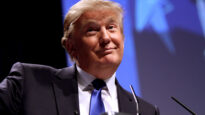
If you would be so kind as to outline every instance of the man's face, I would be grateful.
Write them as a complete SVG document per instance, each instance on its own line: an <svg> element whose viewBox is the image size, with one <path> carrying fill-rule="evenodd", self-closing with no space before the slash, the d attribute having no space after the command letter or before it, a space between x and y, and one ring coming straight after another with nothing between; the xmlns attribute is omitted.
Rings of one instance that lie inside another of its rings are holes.
<svg viewBox="0 0 205 115"><path fill-rule="evenodd" d="M94 11L87 11L82 15L81 16L76 23L76 24L72 37L74 41L72 47L75 49L74 54L75 55L80 67L85 70L93 69L97 69L97 67L105 67L112 66L117 68L119 65L121 61L123 56L124 42L124 37L120 28L120 24L119 19L116 14L112 11L108 10L101 11L103 10L96 10Z"/></svg>

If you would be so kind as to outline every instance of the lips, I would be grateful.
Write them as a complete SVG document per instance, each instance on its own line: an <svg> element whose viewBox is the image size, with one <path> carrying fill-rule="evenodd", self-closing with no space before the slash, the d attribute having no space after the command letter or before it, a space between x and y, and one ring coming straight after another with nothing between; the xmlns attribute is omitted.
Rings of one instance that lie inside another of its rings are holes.
<svg viewBox="0 0 205 115"><path fill-rule="evenodd" d="M106 48L104 48L102 49L106 51L107 50L117 49L114 47L110 47Z"/></svg>
<svg viewBox="0 0 205 115"><path fill-rule="evenodd" d="M105 47L107 48L103 48L97 51L98 54L106 55L112 53L113 51L114 50L118 48L115 47Z"/></svg>

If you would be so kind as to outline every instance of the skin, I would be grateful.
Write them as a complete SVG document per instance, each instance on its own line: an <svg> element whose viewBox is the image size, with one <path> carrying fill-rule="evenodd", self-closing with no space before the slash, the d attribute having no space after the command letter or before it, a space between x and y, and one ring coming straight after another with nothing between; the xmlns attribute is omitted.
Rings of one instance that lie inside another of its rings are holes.
<svg viewBox="0 0 205 115"><path fill-rule="evenodd" d="M117 69L122 60L124 47L124 37L122 32L120 28L120 23L118 19L119 19L115 12L111 10L91 10L83 13L79 19L75 22L75 26L74 31L67 42L66 47L69 53L77 60L77 64L85 71L91 74L97 78L105 80L106 79L112 76Z"/></svg>

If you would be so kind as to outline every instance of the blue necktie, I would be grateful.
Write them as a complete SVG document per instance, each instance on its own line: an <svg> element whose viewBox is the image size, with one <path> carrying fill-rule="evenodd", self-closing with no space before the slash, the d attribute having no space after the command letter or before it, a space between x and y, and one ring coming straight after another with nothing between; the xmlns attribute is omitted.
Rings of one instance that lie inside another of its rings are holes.
<svg viewBox="0 0 205 115"><path fill-rule="evenodd" d="M90 114L88 115L100 115L100 114L105 112L105 110L103 102L101 96L101 91L104 86L106 86L105 82L104 81L99 79L95 79L92 83L94 88L95 88L92 92L90 106Z"/></svg>

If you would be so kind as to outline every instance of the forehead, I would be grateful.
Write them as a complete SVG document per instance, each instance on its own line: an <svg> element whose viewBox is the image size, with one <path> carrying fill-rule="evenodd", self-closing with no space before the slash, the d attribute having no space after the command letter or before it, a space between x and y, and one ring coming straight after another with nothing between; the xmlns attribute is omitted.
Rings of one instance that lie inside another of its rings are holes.
<svg viewBox="0 0 205 115"><path fill-rule="evenodd" d="M79 24L82 26L87 23L90 22L92 22L105 23L109 21L110 23L110 21L114 22L118 22L119 23L118 19L119 21L119 19L116 12L109 10L90 10L85 12L80 16L80 17L77 22Z"/></svg>

